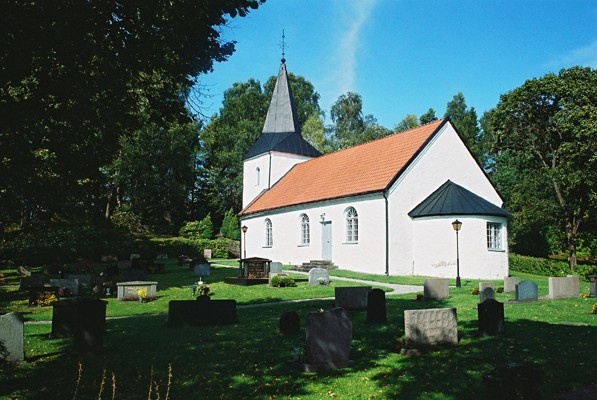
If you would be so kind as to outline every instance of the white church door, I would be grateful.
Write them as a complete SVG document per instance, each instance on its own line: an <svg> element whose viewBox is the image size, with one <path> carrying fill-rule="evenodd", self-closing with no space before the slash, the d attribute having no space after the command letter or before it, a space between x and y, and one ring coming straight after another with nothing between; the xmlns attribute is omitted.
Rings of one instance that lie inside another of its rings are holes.
<svg viewBox="0 0 597 400"><path fill-rule="evenodd" d="M332 225L331 221L322 222L322 260L327 260L332 261Z"/></svg>

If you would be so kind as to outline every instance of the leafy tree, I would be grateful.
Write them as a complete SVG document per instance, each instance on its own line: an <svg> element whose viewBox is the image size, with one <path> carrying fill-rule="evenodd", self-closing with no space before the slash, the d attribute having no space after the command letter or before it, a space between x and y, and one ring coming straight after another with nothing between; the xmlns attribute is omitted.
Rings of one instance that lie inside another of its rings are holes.
<svg viewBox="0 0 597 400"><path fill-rule="evenodd" d="M240 240L240 233L239 222L237 217L232 209L229 209L224 216L220 232L223 237L235 240Z"/></svg>
<svg viewBox="0 0 597 400"><path fill-rule="evenodd" d="M459 92L454 96L452 100L448 102L446 111L443 117L449 118L460 135L479 163L483 166L486 164L486 156L483 150L482 136L476 112L474 108L467 108L465 98L463 94Z"/></svg>
<svg viewBox="0 0 597 400"><path fill-rule="evenodd" d="M558 213L548 213L547 216L557 217L566 234L570 268L574 269L577 263L577 238L582 223L595 223L597 210L597 125L597 71L589 68L575 67L561 70L559 74L548 74L541 78L528 80L520 87L502 96L496 108L487 113L486 117L492 143L492 153L496 159L495 168L499 174L502 168L509 175L514 175L513 182L522 182L522 188L502 179L502 185L507 186L513 199L516 195L530 199L527 204L517 204L519 208L514 213L525 216L531 214L537 218L542 211L540 207L558 209Z"/></svg>
<svg viewBox="0 0 597 400"><path fill-rule="evenodd" d="M205 239L212 239L214 235L213 234L214 230L210 212L199 222L199 228L200 238Z"/></svg>
<svg viewBox="0 0 597 400"><path fill-rule="evenodd" d="M420 116L419 121L421 125L424 125L437 120L438 119L436 116L435 111L433 108L429 108L427 112Z"/></svg>
<svg viewBox="0 0 597 400"><path fill-rule="evenodd" d="M3 3L0 31L1 84L0 89L0 142L4 159L0 166L0 228L12 222L51 221L56 218L77 220L82 217L91 219L103 216L106 202L106 168L118 154L120 135L130 135L150 124L180 123L190 121L185 100L199 75L211 70L214 62L224 61L234 52L234 42L222 40L219 28L237 15L244 16L264 0L201 1L187 0L168 2L153 0L38 2L8 0Z"/></svg>
<svg viewBox="0 0 597 400"><path fill-rule="evenodd" d="M407 114L404 119L397 124L394 128L394 132L400 132L408 130L420 126L419 121L416 115L414 114Z"/></svg>

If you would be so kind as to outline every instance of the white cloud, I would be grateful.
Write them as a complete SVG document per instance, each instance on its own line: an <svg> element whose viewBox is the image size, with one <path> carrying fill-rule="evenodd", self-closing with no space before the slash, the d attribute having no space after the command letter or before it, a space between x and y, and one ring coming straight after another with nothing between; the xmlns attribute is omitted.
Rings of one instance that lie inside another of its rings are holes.
<svg viewBox="0 0 597 400"><path fill-rule="evenodd" d="M338 11L338 21L339 35L338 46L335 59L337 65L335 69L339 72L334 83L338 96L347 92L355 90L355 82L357 66L358 51L361 41L361 35L363 28L369 20L372 11L376 4L377 0L365 0L349 1L343 0L336 4Z"/></svg>
<svg viewBox="0 0 597 400"><path fill-rule="evenodd" d="M597 68L597 38L593 42L587 45L573 50L557 60L554 60L549 64L558 68L576 66L576 65L594 68Z"/></svg>

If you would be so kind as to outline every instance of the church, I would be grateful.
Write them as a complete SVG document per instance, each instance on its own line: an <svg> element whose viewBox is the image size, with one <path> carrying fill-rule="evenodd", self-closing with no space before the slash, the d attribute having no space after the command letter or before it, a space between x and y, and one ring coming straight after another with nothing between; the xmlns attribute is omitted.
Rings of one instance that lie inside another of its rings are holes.
<svg viewBox="0 0 597 400"><path fill-rule="evenodd" d="M438 120L422 126L329 154L322 155L302 137L287 74L283 58L261 136L245 156L243 163L243 209L239 214L244 233L242 245L245 257L261 257L285 264L297 265L314 260L325 260L341 269L381 275L413 275L437 277L501 280L508 275L507 221L509 214L502 208L503 200L448 119Z"/></svg>

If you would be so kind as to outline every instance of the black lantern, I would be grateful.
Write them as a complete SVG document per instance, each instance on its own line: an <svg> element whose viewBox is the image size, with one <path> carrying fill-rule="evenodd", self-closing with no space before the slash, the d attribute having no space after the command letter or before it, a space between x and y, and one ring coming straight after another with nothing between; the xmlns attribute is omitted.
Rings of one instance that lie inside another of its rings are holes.
<svg viewBox="0 0 597 400"><path fill-rule="evenodd" d="M456 260L457 268L456 287L461 287L461 282L459 270L459 251L458 234L462 226L462 222L460 222L457 218L456 220L452 222L452 224L453 228L456 233L456 252L457 258Z"/></svg>

